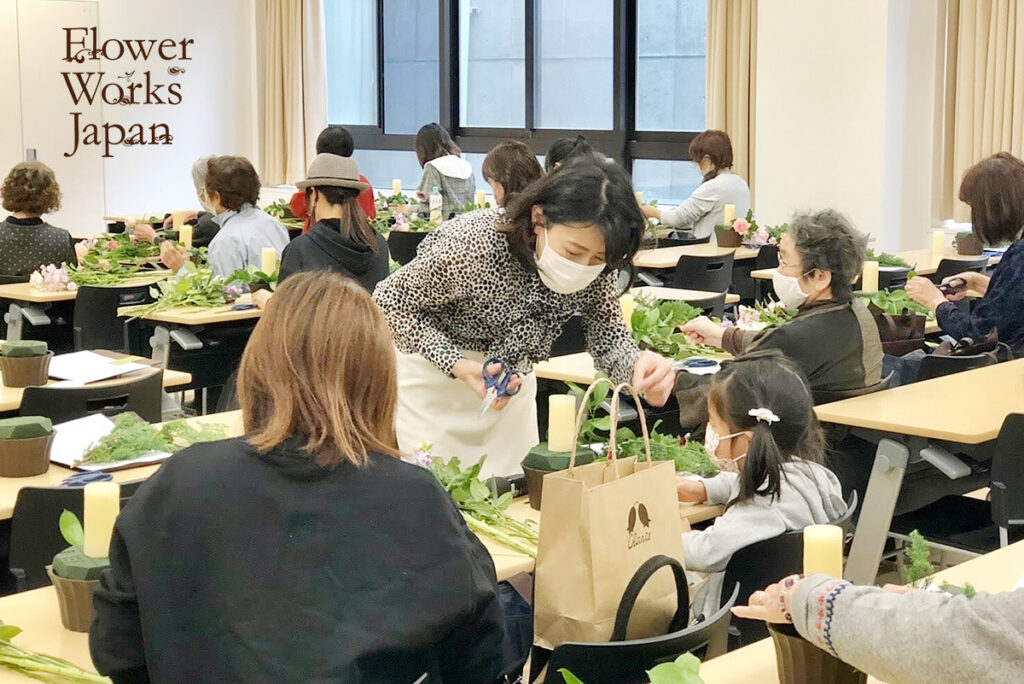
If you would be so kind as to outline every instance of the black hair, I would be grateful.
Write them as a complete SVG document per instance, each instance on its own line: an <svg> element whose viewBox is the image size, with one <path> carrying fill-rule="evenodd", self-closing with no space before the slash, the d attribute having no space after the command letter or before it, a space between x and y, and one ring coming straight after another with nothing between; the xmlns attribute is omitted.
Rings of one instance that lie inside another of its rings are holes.
<svg viewBox="0 0 1024 684"><path fill-rule="evenodd" d="M636 252L646 223L636 201L629 175L615 163L600 164L582 160L563 167L556 173L548 175L530 185L512 199L506 207L505 221L501 231L507 235L511 252L528 269L535 270L535 251L536 239L532 215L532 206L540 206L548 222L562 224L573 223L596 224L604 237L607 268L608 272L627 266Z"/></svg>
<svg viewBox="0 0 1024 684"><path fill-rule="evenodd" d="M306 206L310 208L312 190L316 189L326 203L342 207L342 216L339 222L339 229L342 234L364 244L374 252L378 251L378 243L376 234L367 217L360 206L357 199L360 194L358 189L335 186L317 186L305 188L305 196ZM309 215L312 219L312 210Z"/></svg>
<svg viewBox="0 0 1024 684"><path fill-rule="evenodd" d="M798 367L776 350L766 350L739 357L734 361L724 364L721 371L714 376L708 397L709 404L728 425L730 432L753 431L753 436L747 450L746 461L739 475L740 492L730 505L759 496L779 497L783 465L797 457L817 464L824 461L824 436L813 409L813 402L806 380ZM770 423L749 414L752 409L768 409L778 417L778 422Z"/></svg>
<svg viewBox="0 0 1024 684"><path fill-rule="evenodd" d="M545 172L550 173L556 169L556 164L561 168L576 161L591 161L597 163L608 163L607 158L593 148L584 135L579 135L575 138L562 138L555 141L549 148L545 160Z"/></svg>
<svg viewBox="0 0 1024 684"><path fill-rule="evenodd" d="M350 132L345 128L341 126L327 126L318 136L316 142L316 154L327 153L345 157L351 157L354 150L354 141Z"/></svg>
<svg viewBox="0 0 1024 684"><path fill-rule="evenodd" d="M430 123L421 127L417 133L415 145L417 157L421 168L428 162L447 155L460 155L461 151L444 127L436 123Z"/></svg>

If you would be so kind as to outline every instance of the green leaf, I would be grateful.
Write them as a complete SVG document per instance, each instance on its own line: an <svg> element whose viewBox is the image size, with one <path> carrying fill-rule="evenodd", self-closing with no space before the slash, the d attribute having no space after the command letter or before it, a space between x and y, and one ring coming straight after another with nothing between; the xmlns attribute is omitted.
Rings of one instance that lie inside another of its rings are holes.
<svg viewBox="0 0 1024 684"><path fill-rule="evenodd" d="M680 656L673 662L660 664L647 671L651 684L703 684L703 680L699 677L700 660L690 652Z"/></svg>
<svg viewBox="0 0 1024 684"><path fill-rule="evenodd" d="M65 509L62 513L59 519L59 526L62 536L69 545L74 546L82 546L84 542L84 535L81 523L77 516L73 513Z"/></svg>
<svg viewBox="0 0 1024 684"><path fill-rule="evenodd" d="M604 416L606 417L595 419L591 419L589 422L591 427L598 430L606 431L610 430L611 422L611 416Z"/></svg>
<svg viewBox="0 0 1024 684"><path fill-rule="evenodd" d="M557 670L562 676L566 684L584 684L579 678L574 675L568 670L564 668Z"/></svg>
<svg viewBox="0 0 1024 684"><path fill-rule="evenodd" d="M2 625L0 628L0 639L8 641L22 632L21 628L13 625Z"/></svg>

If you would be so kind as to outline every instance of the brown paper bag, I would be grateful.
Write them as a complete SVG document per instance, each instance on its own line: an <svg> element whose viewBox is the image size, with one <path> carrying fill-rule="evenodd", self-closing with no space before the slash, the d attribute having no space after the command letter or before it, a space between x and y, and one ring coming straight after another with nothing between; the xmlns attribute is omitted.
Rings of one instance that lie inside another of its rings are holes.
<svg viewBox="0 0 1024 684"><path fill-rule="evenodd" d="M616 610L628 582L640 565L658 553L682 560L681 528L673 462L651 462L650 443L642 407L637 401L646 449L646 462L633 458L616 459L615 440L620 392L625 388L635 395L633 388L625 384L615 387L612 397L611 428L607 459L575 468L575 440L568 470L549 473L544 478L542 518L535 575L535 644L550 649L566 641L587 642L607 642L611 636ZM639 638L665 634L676 607L676 589L671 572L654 575L639 596L629 624L628 638ZM577 436L586 411L587 397L602 378L589 387L577 419Z"/></svg>

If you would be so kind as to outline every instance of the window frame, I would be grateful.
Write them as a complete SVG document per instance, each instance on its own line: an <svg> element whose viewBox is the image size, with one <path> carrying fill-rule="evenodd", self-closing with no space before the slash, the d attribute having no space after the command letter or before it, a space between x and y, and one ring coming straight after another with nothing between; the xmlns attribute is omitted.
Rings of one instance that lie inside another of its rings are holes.
<svg viewBox="0 0 1024 684"><path fill-rule="evenodd" d="M584 134L595 147L612 157L631 172L634 159L689 161L679 151L684 150L700 131L636 131L637 0L618 0L614 3L613 32L613 128L609 130L582 130L535 128L537 50L535 25L539 14L538 0L523 0L525 21L525 67L524 128L461 127L459 120L459 0L439 0L439 57L438 82L440 109L438 122L447 129L464 152L486 153L501 141L512 138L526 143L536 155L543 155L556 139ZM384 23L384 0L377 0L377 125L328 124L334 126L344 126L351 132L357 149L404 151L415 150L415 134L390 134L385 132Z"/></svg>

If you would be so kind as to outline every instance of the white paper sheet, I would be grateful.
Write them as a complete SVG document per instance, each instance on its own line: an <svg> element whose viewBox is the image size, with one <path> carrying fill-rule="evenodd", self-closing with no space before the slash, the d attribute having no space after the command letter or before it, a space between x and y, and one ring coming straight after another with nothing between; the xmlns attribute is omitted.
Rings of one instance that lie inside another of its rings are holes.
<svg viewBox="0 0 1024 684"><path fill-rule="evenodd" d="M159 462L167 459L171 454L164 452L150 452L133 459L110 463L94 464L82 464L78 463L87 451L101 439L112 431L114 424L110 419L102 415L94 415L54 425L55 434L50 453L50 461L67 467L85 471L103 471L116 470L133 466Z"/></svg>
<svg viewBox="0 0 1024 684"><path fill-rule="evenodd" d="M90 351L82 351L54 356L49 366L49 375L54 378L84 384L112 378L132 372L148 368L148 366L136 363L124 363L106 356Z"/></svg>

